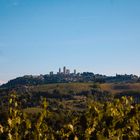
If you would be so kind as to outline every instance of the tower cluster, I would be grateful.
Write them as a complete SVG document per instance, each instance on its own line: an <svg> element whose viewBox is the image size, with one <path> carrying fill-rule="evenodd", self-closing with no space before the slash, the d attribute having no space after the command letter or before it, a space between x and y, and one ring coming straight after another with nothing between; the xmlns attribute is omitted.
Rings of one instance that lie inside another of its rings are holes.
<svg viewBox="0 0 140 140"><path fill-rule="evenodd" d="M57 73L59 75L71 75L72 74L76 75L77 73L75 68L74 71L71 73L70 69L67 69L65 65L62 69L60 67ZM54 75L53 71L51 71L50 74L51 76Z"/></svg>
<svg viewBox="0 0 140 140"><path fill-rule="evenodd" d="M60 67L59 70L60 71L56 74L60 74L67 75L71 74L70 71L70 69L67 69L65 65L63 68L63 70L62 72ZM74 69L74 73L73 74L76 74L76 69Z"/></svg>

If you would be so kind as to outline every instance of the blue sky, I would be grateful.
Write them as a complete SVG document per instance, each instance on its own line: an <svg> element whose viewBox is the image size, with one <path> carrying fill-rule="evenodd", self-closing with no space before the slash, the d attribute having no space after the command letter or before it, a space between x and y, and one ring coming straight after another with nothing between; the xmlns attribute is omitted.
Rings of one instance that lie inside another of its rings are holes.
<svg viewBox="0 0 140 140"><path fill-rule="evenodd" d="M140 33L140 0L0 0L0 81L7 81L18 76L22 76L28 74L45 74L52 70L57 71L59 67L67 66L72 70L76 68L79 72L86 71L91 71L95 73L100 73L110 75L114 75L117 73L124 74L124 73L140 75Z"/></svg>

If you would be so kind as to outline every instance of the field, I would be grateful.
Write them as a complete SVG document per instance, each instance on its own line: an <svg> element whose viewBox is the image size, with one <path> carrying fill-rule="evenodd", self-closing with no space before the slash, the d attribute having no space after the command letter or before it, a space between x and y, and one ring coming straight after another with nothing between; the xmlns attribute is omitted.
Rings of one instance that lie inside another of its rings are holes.
<svg viewBox="0 0 140 140"><path fill-rule="evenodd" d="M64 93L72 92L79 93L83 91L87 91L91 90L93 85L95 84L93 83L63 83L61 84L51 84L45 85L31 86L30 89L31 91L36 92L52 92L54 90L58 90ZM107 91L111 93L115 94L128 91L135 91L139 92L140 90L140 83L107 83L103 84L98 84L100 89L104 91Z"/></svg>

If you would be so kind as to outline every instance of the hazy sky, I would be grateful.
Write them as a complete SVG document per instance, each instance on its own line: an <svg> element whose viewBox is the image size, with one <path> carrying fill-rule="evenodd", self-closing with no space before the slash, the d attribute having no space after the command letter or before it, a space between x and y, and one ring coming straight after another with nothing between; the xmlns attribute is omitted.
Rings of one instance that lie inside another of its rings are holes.
<svg viewBox="0 0 140 140"><path fill-rule="evenodd" d="M45 74L52 70L57 71L59 67L68 66L72 71L75 67L79 71L91 71L95 73L100 73L110 75L114 75L118 73L122 74L126 73L130 74L131 73L140 75L140 0L0 0L0 82L9 80L18 76L22 76L28 74Z"/></svg>

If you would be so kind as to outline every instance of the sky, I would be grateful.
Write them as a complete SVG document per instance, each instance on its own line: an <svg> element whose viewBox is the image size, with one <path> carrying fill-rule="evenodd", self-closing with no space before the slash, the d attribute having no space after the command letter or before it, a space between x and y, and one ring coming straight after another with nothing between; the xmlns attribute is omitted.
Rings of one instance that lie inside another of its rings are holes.
<svg viewBox="0 0 140 140"><path fill-rule="evenodd" d="M31 75L46 74L52 71L57 72L59 67L66 66L72 70L75 69L80 72L87 71L108 75L123 74L133 74L140 75L140 4L140 0L0 0L0 83L6 82L11 79L25 75Z"/></svg>

